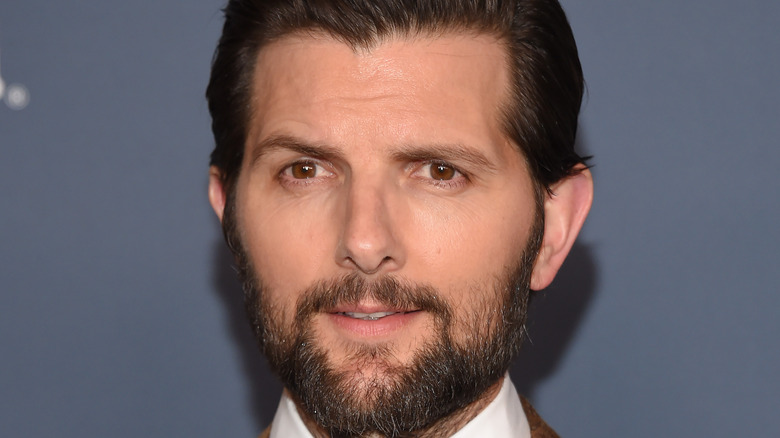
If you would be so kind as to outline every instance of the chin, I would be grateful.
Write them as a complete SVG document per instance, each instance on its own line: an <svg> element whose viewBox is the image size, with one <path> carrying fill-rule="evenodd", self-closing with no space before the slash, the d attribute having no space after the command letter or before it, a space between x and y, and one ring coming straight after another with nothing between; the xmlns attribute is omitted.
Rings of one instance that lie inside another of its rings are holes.
<svg viewBox="0 0 780 438"><path fill-rule="evenodd" d="M409 365L414 360L414 354L402 353L396 350L394 343L385 343L368 345L356 343L351 343L342 348L340 353L336 354L334 349L323 349L329 350L328 361L333 370L351 374L357 379L384 379L391 378Z"/></svg>

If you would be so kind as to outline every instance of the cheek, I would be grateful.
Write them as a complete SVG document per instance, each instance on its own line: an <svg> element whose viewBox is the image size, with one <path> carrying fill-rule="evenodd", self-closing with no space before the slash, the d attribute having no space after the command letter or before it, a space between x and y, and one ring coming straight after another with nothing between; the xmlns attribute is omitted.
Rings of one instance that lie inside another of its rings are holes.
<svg viewBox="0 0 780 438"><path fill-rule="evenodd" d="M270 292L288 301L294 302L298 293L320 279L325 278L323 272L326 268L326 263L332 261L336 239L333 224L326 220L333 217L332 207L326 202L316 202L288 199L283 202L278 202L271 196L247 198L240 213L239 227L242 231L243 242L249 254L256 273L260 276Z"/></svg>
<svg viewBox="0 0 780 438"><path fill-rule="evenodd" d="M516 202L509 203L505 197L476 200L472 202L461 202L445 207L422 211L414 216L416 233L409 239L410 257L416 253L417 263L410 263L410 269L421 268L417 274L446 290L470 290L493 280L505 272L506 268L519 262L520 257L529 237L534 215L533 205L533 200L522 195L509 198Z"/></svg>

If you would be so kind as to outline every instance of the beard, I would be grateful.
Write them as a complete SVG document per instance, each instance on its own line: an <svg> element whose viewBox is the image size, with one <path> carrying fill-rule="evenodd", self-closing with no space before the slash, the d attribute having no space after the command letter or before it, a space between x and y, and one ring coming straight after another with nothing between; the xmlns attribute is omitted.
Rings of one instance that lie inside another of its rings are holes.
<svg viewBox="0 0 780 438"><path fill-rule="evenodd" d="M332 437L356 437L374 433L388 437L417 436L421 431L434 429L439 421L457 414L476 401L507 372L512 360L519 350L524 335L531 274L543 233L543 219L538 209L528 242L519 255L500 275L481 287L489 292L475 291L473 304L467 315L455 315L450 304L439 298L445 296L429 285L411 283L389 276L370 281L356 273L332 280L315 283L299 296L293 323L278 321L281 314L274 306L240 239L234 216L234 203L229 198L224 215L223 228L227 242L234 254L245 295L245 306L260 347L299 409ZM427 312L433 319L434 333L425 344L418 348L409 364L392 364L393 352L391 346L358 344L350 347L347 358L357 370L336 367L329 360L328 349L315 338L313 318L341 304L355 304L367 299L398 309L416 309ZM374 373L361 371L372 368Z"/></svg>

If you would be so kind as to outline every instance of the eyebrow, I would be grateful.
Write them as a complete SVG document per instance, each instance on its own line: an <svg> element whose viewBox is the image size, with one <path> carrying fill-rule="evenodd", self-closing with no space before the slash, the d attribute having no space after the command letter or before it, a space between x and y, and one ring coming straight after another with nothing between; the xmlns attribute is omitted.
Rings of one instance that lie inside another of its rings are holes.
<svg viewBox="0 0 780 438"><path fill-rule="evenodd" d="M432 144L421 146L405 146L392 154L393 158L398 161L418 162L425 161L435 161L440 160L449 162L451 161L464 162L471 166L492 172L498 171L497 166L482 153L474 148L468 147L461 144Z"/></svg>
<svg viewBox="0 0 780 438"><path fill-rule="evenodd" d="M430 144L421 146L413 145L404 146L391 154L392 159L401 162L446 161L459 161L490 172L496 172L498 167L479 151L460 144ZM263 140L250 152L250 164L253 168L265 154L281 149L296 152L316 159L329 160L345 160L343 153L337 148L323 144L313 144L296 137L288 135L275 135Z"/></svg>
<svg viewBox="0 0 780 438"><path fill-rule="evenodd" d="M299 138L288 135L276 135L267 138L257 144L250 154L250 164L253 168L263 156L271 152L282 149L299 153L316 159L329 160L343 159L343 155L337 148L323 144L313 144Z"/></svg>

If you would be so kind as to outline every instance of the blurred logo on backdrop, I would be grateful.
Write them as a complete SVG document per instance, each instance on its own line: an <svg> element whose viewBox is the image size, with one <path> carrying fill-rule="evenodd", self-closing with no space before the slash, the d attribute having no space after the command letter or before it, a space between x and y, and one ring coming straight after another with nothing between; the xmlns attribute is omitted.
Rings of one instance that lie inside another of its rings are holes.
<svg viewBox="0 0 780 438"><path fill-rule="evenodd" d="M29 104L30 96L29 92L24 85L17 83L7 83L2 76L2 52L0 49L0 100L4 101L5 105L12 110L22 110Z"/></svg>

